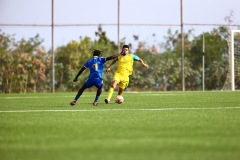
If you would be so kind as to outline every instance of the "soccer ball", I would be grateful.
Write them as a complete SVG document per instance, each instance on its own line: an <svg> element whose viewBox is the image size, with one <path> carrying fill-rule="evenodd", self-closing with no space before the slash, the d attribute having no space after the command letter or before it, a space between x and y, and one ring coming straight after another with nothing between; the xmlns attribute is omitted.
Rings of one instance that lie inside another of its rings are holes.
<svg viewBox="0 0 240 160"><path fill-rule="evenodd" d="M119 104L123 103L124 101L124 100L123 96L119 95L117 96L116 97L115 102Z"/></svg>

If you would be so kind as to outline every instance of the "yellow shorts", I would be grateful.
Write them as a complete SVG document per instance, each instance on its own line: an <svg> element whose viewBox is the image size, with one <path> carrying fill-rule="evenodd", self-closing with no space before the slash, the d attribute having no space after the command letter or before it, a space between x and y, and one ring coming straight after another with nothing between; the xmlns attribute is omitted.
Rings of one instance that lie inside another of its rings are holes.
<svg viewBox="0 0 240 160"><path fill-rule="evenodd" d="M128 85L129 81L129 76L125 76L117 72L117 74L116 72L113 78L113 81L117 81L117 82L119 86L119 88L125 89Z"/></svg>

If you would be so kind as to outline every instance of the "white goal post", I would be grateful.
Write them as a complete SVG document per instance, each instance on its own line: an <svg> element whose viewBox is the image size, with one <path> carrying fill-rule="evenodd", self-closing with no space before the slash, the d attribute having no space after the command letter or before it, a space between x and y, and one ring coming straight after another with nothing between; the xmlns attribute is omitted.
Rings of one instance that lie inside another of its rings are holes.
<svg viewBox="0 0 240 160"><path fill-rule="evenodd" d="M240 53L235 53L235 52L239 51L235 49L238 48L240 48L240 46L234 46L237 45L235 44L240 45L240 40L239 43L235 43L235 37L238 37L234 35L237 35L238 33L240 38L240 31L240 30L231 30L231 87L232 91L235 91L235 55L239 56L240 54Z"/></svg>

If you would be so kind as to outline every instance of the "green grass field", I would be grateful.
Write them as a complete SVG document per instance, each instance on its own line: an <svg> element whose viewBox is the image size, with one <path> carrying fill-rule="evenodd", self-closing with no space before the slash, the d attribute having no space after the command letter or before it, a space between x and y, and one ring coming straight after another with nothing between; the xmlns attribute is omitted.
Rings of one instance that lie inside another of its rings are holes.
<svg viewBox="0 0 240 160"><path fill-rule="evenodd" d="M92 106L92 102L96 94L85 92L75 107L69 106L70 101L72 101L76 93L34 94L0 94L0 160L97 160L196 160L240 160L240 92L235 92L154 92L124 93L125 100L123 104L116 104L112 102L106 105L104 102L107 93L103 93L99 100L99 103L97 107Z"/></svg>

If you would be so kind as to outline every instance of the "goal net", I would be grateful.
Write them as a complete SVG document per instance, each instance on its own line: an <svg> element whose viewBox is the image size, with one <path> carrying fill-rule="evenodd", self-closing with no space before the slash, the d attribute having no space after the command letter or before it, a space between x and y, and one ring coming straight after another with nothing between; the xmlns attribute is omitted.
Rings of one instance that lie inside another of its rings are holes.
<svg viewBox="0 0 240 160"><path fill-rule="evenodd" d="M240 30L232 30L231 33L231 87L232 91L240 89Z"/></svg>

